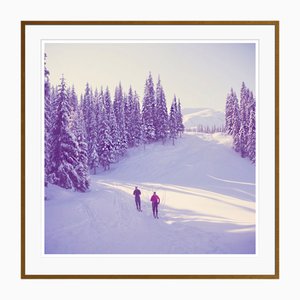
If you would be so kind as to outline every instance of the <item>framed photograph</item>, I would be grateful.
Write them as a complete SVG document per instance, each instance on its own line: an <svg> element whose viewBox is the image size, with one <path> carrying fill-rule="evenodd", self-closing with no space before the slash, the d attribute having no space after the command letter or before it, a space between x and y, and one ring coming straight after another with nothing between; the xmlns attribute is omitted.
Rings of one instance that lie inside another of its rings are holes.
<svg viewBox="0 0 300 300"><path fill-rule="evenodd" d="M77 279L279 279L279 21L21 21L21 30L21 278L30 279Z"/></svg>

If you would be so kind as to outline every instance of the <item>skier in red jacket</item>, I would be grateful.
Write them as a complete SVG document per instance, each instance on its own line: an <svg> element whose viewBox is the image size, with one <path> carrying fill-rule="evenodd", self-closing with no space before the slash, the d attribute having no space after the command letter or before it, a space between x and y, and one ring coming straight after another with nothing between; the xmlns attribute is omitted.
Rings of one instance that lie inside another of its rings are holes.
<svg viewBox="0 0 300 300"><path fill-rule="evenodd" d="M152 206L153 213L153 217L158 219L158 206L160 202L160 198L159 197L156 193L157 192L154 192L151 198Z"/></svg>

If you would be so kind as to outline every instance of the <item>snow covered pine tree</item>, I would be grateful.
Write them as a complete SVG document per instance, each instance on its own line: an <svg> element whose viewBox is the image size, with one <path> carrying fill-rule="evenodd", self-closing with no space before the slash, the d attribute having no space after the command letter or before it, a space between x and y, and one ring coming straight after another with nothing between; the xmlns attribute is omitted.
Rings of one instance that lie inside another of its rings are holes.
<svg viewBox="0 0 300 300"><path fill-rule="evenodd" d="M75 136L70 129L70 119L71 107L67 95L64 77L62 76L60 84L58 87L57 102L57 117L53 126L52 136L51 163L52 164L51 173L49 176L50 182L64 188L70 189L73 188L76 190L82 190L82 181L86 181L86 178L80 178L86 174L81 173L80 175L77 168L80 163L79 158L79 154L80 150Z"/></svg>

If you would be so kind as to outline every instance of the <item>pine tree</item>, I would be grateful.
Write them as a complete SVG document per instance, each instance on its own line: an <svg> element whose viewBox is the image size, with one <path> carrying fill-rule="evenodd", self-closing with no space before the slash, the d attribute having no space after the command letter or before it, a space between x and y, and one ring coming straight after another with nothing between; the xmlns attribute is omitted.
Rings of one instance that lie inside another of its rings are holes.
<svg viewBox="0 0 300 300"><path fill-rule="evenodd" d="M72 89L68 88L67 91L67 96L69 100L70 108L70 127L73 127L73 123L76 122L77 112L78 104L78 100L77 95L75 91L74 85L72 85Z"/></svg>
<svg viewBox="0 0 300 300"><path fill-rule="evenodd" d="M97 137L96 138L97 140L98 134L98 127L100 116L100 106L99 108L100 102L100 96L97 88L96 87L93 98L94 112L95 116L96 134Z"/></svg>
<svg viewBox="0 0 300 300"><path fill-rule="evenodd" d="M162 88L160 78L160 76L158 76L158 81L156 86L155 95L154 105L153 116L153 122L155 133L155 140L160 140L159 134L160 130L160 105L162 94Z"/></svg>
<svg viewBox="0 0 300 300"><path fill-rule="evenodd" d="M247 133L244 125L243 127L241 123L239 134L239 151L241 155L243 158L247 156Z"/></svg>
<svg viewBox="0 0 300 300"><path fill-rule="evenodd" d="M252 99L252 104L249 108L250 115L249 118L250 118L248 135L247 144L247 153L249 157L249 158L254 164L256 161L256 115L256 108L255 99L253 98L253 94L251 95Z"/></svg>
<svg viewBox="0 0 300 300"><path fill-rule="evenodd" d="M89 189L89 179L88 156L87 151L88 149L87 144L85 139L86 137L85 129L82 111L79 105L78 105L76 109L74 122L73 123L73 127L71 127L71 129L74 134L75 135L78 146L78 163L75 167L75 171L77 172L78 176L79 179L76 187L79 191L83 192Z"/></svg>
<svg viewBox="0 0 300 300"><path fill-rule="evenodd" d="M181 110L181 103L179 98L178 102L177 111L177 132L179 135L181 137L184 131L183 118Z"/></svg>
<svg viewBox="0 0 300 300"><path fill-rule="evenodd" d="M102 108L101 114L102 116L101 121L99 125L99 138L98 142L99 156L99 161L100 165L105 169L103 170L109 170L110 166L111 163L114 162L115 158L113 149L114 147L112 138L111 133L110 126L109 126L104 106Z"/></svg>
<svg viewBox="0 0 300 300"><path fill-rule="evenodd" d="M131 85L128 94L128 96L124 96L124 106L125 126L125 133L128 146L129 147L133 147L134 145L133 132L134 134L134 101L133 94Z"/></svg>
<svg viewBox="0 0 300 300"><path fill-rule="evenodd" d="M143 126L141 113L140 108L139 98L136 92L135 90L133 98L132 118L132 136L133 146L139 146L140 144L145 142L146 141L142 139Z"/></svg>
<svg viewBox="0 0 300 300"><path fill-rule="evenodd" d="M97 89L95 92L95 110L96 128L96 141L98 157L100 160L100 150L99 146L100 142L100 126L101 122L105 115L104 100L104 96L103 89L102 86L99 94Z"/></svg>
<svg viewBox="0 0 300 300"><path fill-rule="evenodd" d="M97 151L97 133L96 112L96 102L91 89L90 91L90 95L91 99L89 113L89 120L88 135L87 133L88 138L87 143L88 141L88 164L90 168L90 169L94 171L94 174L96 174L96 168L98 167L99 163L99 159Z"/></svg>
<svg viewBox="0 0 300 300"><path fill-rule="evenodd" d="M158 78L158 81L156 89L156 101L155 122L155 129L156 139L158 140L162 140L163 144L166 141L168 133L168 115L166 102L165 95L163 88L161 84L160 78Z"/></svg>
<svg viewBox="0 0 300 300"><path fill-rule="evenodd" d="M242 85L240 95L240 118L241 122L243 122L247 123L247 109L249 94L249 90L246 86L244 82L242 82Z"/></svg>
<svg viewBox="0 0 300 300"><path fill-rule="evenodd" d="M120 149L120 144L121 144L115 116L114 111L111 100L110 93L108 87L107 87L104 94L104 102L105 114L109 128L110 128L109 133L111 140L111 146L109 150L109 158L111 163L117 161L119 157Z"/></svg>
<svg viewBox="0 0 300 300"><path fill-rule="evenodd" d="M82 99L82 109L84 120L85 126L87 127L89 122L88 120L88 116L90 108L91 99L90 92L90 88L88 82L86 85L85 92ZM88 132L88 129L87 130Z"/></svg>
<svg viewBox="0 0 300 300"><path fill-rule="evenodd" d="M93 170L95 175L97 166L98 166L99 160L97 152L97 135L96 112L96 104L94 98L92 90L87 83L86 87L85 92L83 99L83 113L85 121L86 134L86 138L88 149L88 164L89 168Z"/></svg>
<svg viewBox="0 0 300 300"><path fill-rule="evenodd" d="M52 124L52 108L51 104L50 85L50 80L49 78L50 74L46 66L46 55L45 53L44 60L44 119L45 117L44 126L44 151L45 155L44 164L44 174L45 186L49 185L48 184L48 177L51 171L51 146Z"/></svg>
<svg viewBox="0 0 300 300"><path fill-rule="evenodd" d="M147 131L147 127L145 123L144 124L144 120L142 120L141 131L141 139L140 141L143 145L144 150L146 149L146 145L148 142L147 136L146 135Z"/></svg>
<svg viewBox="0 0 300 300"><path fill-rule="evenodd" d="M71 107L72 112L73 111L77 111L78 103L78 99L77 95L75 91L74 85L72 85L72 89L70 91L69 99Z"/></svg>
<svg viewBox="0 0 300 300"><path fill-rule="evenodd" d="M94 173L94 176L96 173L96 168L98 167L99 163L99 158L98 153L96 148L97 148L95 144L93 144L91 149L88 150L90 150L89 153L89 165L90 169L92 169Z"/></svg>
<svg viewBox="0 0 300 300"><path fill-rule="evenodd" d="M57 86L51 86L50 95L50 102L51 106L50 111L51 111L50 115L51 117L52 129L57 120L58 101L58 91L59 87Z"/></svg>
<svg viewBox="0 0 300 300"><path fill-rule="evenodd" d="M225 126L227 134L232 135L233 133L233 124L234 120L233 117L234 101L234 92L232 88L229 94L227 95L225 113Z"/></svg>
<svg viewBox="0 0 300 300"><path fill-rule="evenodd" d="M116 120L117 128L119 136L118 153L121 157L125 154L127 147L128 149L125 128L125 120L124 103L124 99L123 90L120 82L119 85L115 90L115 94L113 106Z"/></svg>
<svg viewBox="0 0 300 300"><path fill-rule="evenodd" d="M247 120L248 130L249 132L250 116L251 111L254 107L254 111L256 107L255 99L252 91L248 90L248 94L247 109Z"/></svg>
<svg viewBox="0 0 300 300"><path fill-rule="evenodd" d="M111 115L112 105L111 98L110 94L109 89L107 86L104 93L104 99L103 99L105 111L107 116L109 117L110 115ZM108 118L108 122L109 120L109 118Z"/></svg>
<svg viewBox="0 0 300 300"><path fill-rule="evenodd" d="M145 140L149 143L155 141L155 118L154 120L155 112L155 95L152 77L150 72L148 79L146 81L144 93L143 104L142 115L142 119L144 126L144 132Z"/></svg>
<svg viewBox="0 0 300 300"><path fill-rule="evenodd" d="M78 154L79 150L76 138L70 129L70 115L71 109L67 95L66 86L64 78L62 76L61 82L58 88L57 103L58 104L56 121L53 127L52 138L52 143L51 160L53 165L52 172L49 176L52 183L67 189L73 188L78 189L80 178L79 174L75 171L78 164Z"/></svg>
<svg viewBox="0 0 300 300"><path fill-rule="evenodd" d="M113 162L112 155L113 146L110 131L110 127L108 123L108 116L106 115L105 102L105 96L106 98L106 104L108 104L108 111L112 111L111 106L110 97L108 88L104 95L102 87L99 95L95 91L96 108L96 112L97 134L97 152L99 161L99 165L103 167L107 171L110 167L110 163Z"/></svg>
<svg viewBox="0 0 300 300"><path fill-rule="evenodd" d="M247 136L249 120L248 116L249 116L248 110L249 102L249 90L246 86L244 82L242 82L242 85L240 95L240 122L241 126L240 135L242 135L242 138L240 138L241 148L241 153L242 157L244 157L248 155L244 152L246 152Z"/></svg>
<svg viewBox="0 0 300 300"><path fill-rule="evenodd" d="M240 142L240 129L241 125L240 118L240 113L238 101L237 97L235 93L233 93L233 97L232 99L233 103L232 104L232 121L233 119L232 128L233 144L233 148L234 148L236 152L240 152L241 147Z"/></svg>
<svg viewBox="0 0 300 300"><path fill-rule="evenodd" d="M176 96L174 96L174 99L172 103L170 111L169 124L169 136L171 140L172 138L172 144L175 145L175 140L177 136L177 109Z"/></svg>

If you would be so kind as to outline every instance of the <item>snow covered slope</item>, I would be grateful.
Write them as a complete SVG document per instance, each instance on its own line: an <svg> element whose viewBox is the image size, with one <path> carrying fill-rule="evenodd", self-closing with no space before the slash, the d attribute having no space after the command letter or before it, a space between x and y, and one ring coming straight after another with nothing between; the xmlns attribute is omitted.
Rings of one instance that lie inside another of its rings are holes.
<svg viewBox="0 0 300 300"><path fill-rule="evenodd" d="M235 254L255 254L255 217L256 213L255 196L255 166L246 159L242 159L231 148L231 137L220 134L187 134L176 140L175 147L170 143L163 145L159 143L148 145L144 151L142 147L129 150L126 158L114 165L110 171L91 176L91 190L86 193L77 193L52 186L47 189L47 200L45 204L45 253L81 253L164 254ZM158 221L152 217L150 197L155 190L161 198ZM136 185L142 190L142 213L136 210L132 192Z"/></svg>
<svg viewBox="0 0 300 300"><path fill-rule="evenodd" d="M185 128L191 128L196 127L199 125L207 126L211 127L215 125L215 126L219 127L225 124L224 113L224 112L215 110L210 108L186 108L188 109L183 109L183 121Z"/></svg>

